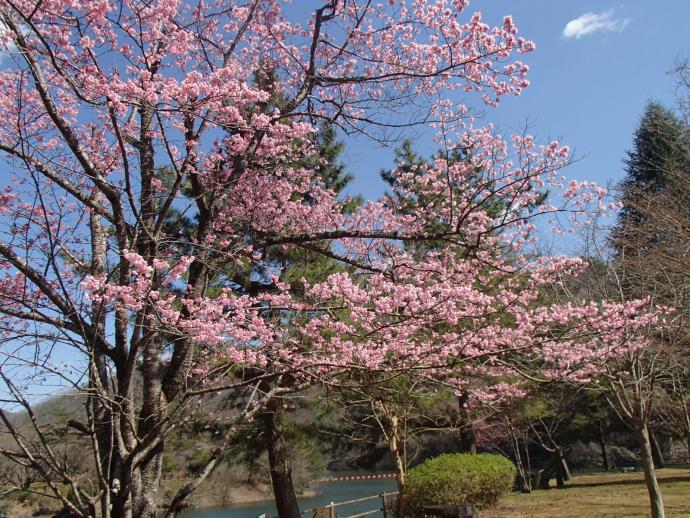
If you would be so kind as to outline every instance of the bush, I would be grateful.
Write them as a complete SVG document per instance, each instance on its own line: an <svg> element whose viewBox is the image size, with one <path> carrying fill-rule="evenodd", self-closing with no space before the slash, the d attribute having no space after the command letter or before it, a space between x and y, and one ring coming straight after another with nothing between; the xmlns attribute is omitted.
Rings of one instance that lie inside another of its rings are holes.
<svg viewBox="0 0 690 518"><path fill-rule="evenodd" d="M512 462L503 456L490 454L444 454L428 460L412 469L408 472L402 498L406 516L414 517L424 517L423 507L434 505L449 505L472 504L481 509L495 504L499 498L511 490L514 483L516 470Z"/></svg>

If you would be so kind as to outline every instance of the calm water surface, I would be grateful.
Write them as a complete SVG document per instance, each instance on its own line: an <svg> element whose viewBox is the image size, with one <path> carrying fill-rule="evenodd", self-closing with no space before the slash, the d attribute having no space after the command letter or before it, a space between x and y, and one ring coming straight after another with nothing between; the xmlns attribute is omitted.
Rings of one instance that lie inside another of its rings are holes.
<svg viewBox="0 0 690 518"><path fill-rule="evenodd" d="M316 489L319 495L312 497L299 499L300 509L307 509L326 505L332 502L337 502L366 497L385 492L396 491L396 483L394 478L382 479L318 483ZM189 510L182 513L181 518L255 518L265 513L270 513L272 517L278 517L272 501L247 504L238 504L225 507L210 508ZM379 499L342 507L338 512L341 516L349 515L379 507L381 501ZM333 476L362 475L369 474L360 472L358 473L338 473Z"/></svg>

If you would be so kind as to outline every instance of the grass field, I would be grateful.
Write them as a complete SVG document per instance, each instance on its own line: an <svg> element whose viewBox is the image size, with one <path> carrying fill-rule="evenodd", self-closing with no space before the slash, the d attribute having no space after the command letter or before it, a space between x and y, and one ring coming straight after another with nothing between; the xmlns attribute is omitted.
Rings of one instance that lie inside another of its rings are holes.
<svg viewBox="0 0 690 518"><path fill-rule="evenodd" d="M557 489L535 491L530 494L512 494L502 499L498 507L490 510L480 512L481 518L644 518L650 516L647 492L641 471L633 473L604 473L575 476L562 491ZM690 518L690 469L669 469L658 470L667 518Z"/></svg>

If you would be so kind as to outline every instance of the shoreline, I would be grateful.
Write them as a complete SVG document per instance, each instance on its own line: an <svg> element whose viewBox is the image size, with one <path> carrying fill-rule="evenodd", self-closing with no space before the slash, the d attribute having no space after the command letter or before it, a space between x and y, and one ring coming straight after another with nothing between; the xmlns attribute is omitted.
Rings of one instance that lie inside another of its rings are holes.
<svg viewBox="0 0 690 518"><path fill-rule="evenodd" d="M234 488L232 499L226 500L205 494L198 500L192 500L189 505L184 509L195 510L202 510L218 508L224 508L254 504L273 502L273 494L257 488L250 489L246 487ZM12 513L7 515L16 518L45 518L54 516L54 514L60 511L59 507L51 509L34 505L28 505L23 502L10 503L10 507L2 510ZM319 491L309 489L298 494L298 498L311 498L319 495Z"/></svg>
<svg viewBox="0 0 690 518"><path fill-rule="evenodd" d="M196 498L192 497L189 502L188 509L205 509L240 506L273 502L274 496L271 487L263 484L253 485L243 484L227 488L221 495L217 492L203 492L198 494ZM301 499L315 497L320 494L318 490L314 489L307 489L298 493L297 497ZM163 497L163 502L167 499Z"/></svg>

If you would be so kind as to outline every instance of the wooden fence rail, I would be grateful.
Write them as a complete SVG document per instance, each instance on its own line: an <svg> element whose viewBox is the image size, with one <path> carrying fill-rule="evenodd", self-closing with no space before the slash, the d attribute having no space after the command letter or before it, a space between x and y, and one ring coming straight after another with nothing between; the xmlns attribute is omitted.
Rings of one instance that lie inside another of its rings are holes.
<svg viewBox="0 0 690 518"><path fill-rule="evenodd" d="M393 515L392 508L393 497L397 496L399 492L384 492L377 495L356 499L339 502L332 502L328 505L304 510L301 514L306 515L311 515L316 518L336 518L337 515L340 518L358 518L382 512L385 518ZM336 512L336 508L355 504L368 501L374 501L380 499L381 507L376 508L350 515L339 516Z"/></svg>

